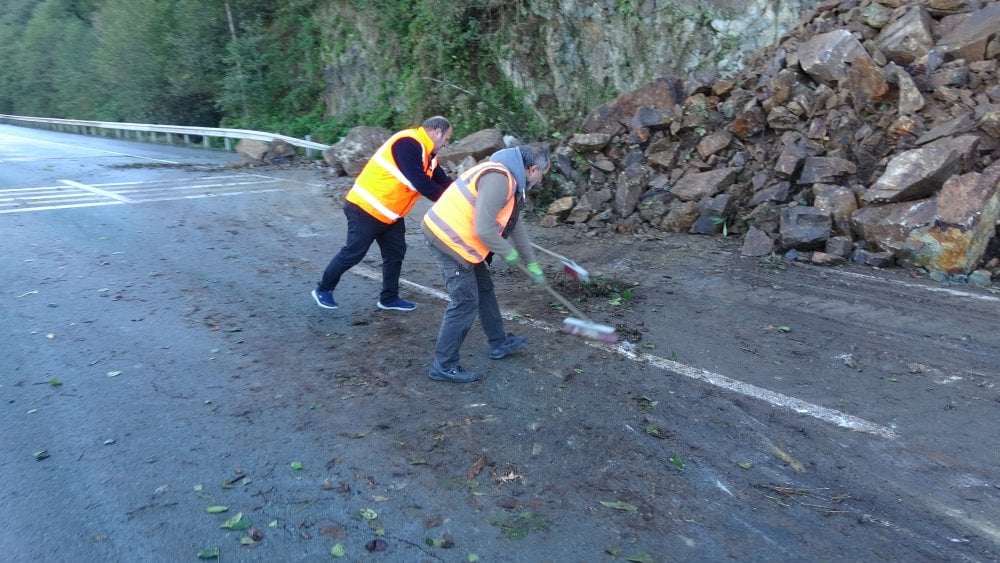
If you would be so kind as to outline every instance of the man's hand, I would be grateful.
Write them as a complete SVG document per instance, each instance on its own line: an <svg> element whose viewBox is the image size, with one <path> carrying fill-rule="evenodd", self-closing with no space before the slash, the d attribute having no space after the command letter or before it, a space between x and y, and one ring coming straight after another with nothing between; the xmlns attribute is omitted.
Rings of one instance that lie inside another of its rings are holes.
<svg viewBox="0 0 1000 563"><path fill-rule="evenodd" d="M513 265L517 263L519 258L519 254L517 250L512 248L504 257L505 262L510 265Z"/></svg>
<svg viewBox="0 0 1000 563"><path fill-rule="evenodd" d="M533 262L526 265L526 269L532 282L537 286L544 287L547 283L542 270L539 264L535 262Z"/></svg>

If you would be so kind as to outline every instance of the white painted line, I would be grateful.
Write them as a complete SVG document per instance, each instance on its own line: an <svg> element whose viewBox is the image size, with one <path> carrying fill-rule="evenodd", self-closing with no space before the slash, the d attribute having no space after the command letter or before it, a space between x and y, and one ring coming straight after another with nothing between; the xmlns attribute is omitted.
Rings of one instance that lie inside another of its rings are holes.
<svg viewBox="0 0 1000 563"><path fill-rule="evenodd" d="M70 180L62 179L59 181L65 184L97 194L109 198L125 203L136 203L135 201L115 193Z"/></svg>
<svg viewBox="0 0 1000 563"><path fill-rule="evenodd" d="M180 200L193 199L198 199L239 195L255 194L286 191L282 188L276 188L274 189L246 191L228 192L218 192L203 194L186 195L157 198L153 198L143 199L140 203Z"/></svg>
<svg viewBox="0 0 1000 563"><path fill-rule="evenodd" d="M614 352L632 361L641 362L742 395L757 399L777 407L824 421L849 430L867 433L889 439L897 438L896 432L892 429L864 419L749 384L718 374L646 353L637 354L630 343L620 343L615 345L580 339L587 345L606 351ZM401 282L426 294L449 302L448 295L439 291L401 278ZM374 280L381 280L381 274L363 265L357 265L349 271L366 278ZM547 332L561 332L542 322L517 318L521 322L541 328ZM507 312L503 312L504 318L510 320L515 317Z"/></svg>
<svg viewBox="0 0 1000 563"><path fill-rule="evenodd" d="M922 284L915 284L852 272L848 272L837 270L830 270L831 272L842 276L859 278L864 280L894 284L909 288L921 289L932 292L942 293L955 296L994 302L1000 302L1000 298L992 296L978 294L966 291L943 287L930 286Z"/></svg>
<svg viewBox="0 0 1000 563"><path fill-rule="evenodd" d="M177 162L159 159L137 155L87 147L38 139L31 139L32 142L37 143L43 143L77 149L102 153L118 156L122 156L147 160L169 164L181 164ZM23 138L17 138L18 140L23 142Z"/></svg>
<svg viewBox="0 0 1000 563"><path fill-rule="evenodd" d="M218 183L212 184L179 185L177 186L139 186L127 189L119 190L118 193L127 193L134 194L139 192L162 191L173 191L218 188L230 188L242 186L263 185L273 184L273 182L255 181L246 181L244 182Z"/></svg>
<svg viewBox="0 0 1000 563"><path fill-rule="evenodd" d="M86 207L116 205L120 205L125 202L113 201L103 200L105 201L90 203L48 206L34 207L28 207L6 210L0 210L0 214L16 213L21 212L53 210Z"/></svg>
<svg viewBox="0 0 1000 563"><path fill-rule="evenodd" d="M630 344L623 343L613 347L588 341L587 344L604 349L613 349L620 355L633 360L643 362L733 392L758 399L778 407L825 421L847 429L872 434L893 440L898 436L894 430L870 421L832 409L824 407L736 380L722 375L649 354L637 354Z"/></svg>

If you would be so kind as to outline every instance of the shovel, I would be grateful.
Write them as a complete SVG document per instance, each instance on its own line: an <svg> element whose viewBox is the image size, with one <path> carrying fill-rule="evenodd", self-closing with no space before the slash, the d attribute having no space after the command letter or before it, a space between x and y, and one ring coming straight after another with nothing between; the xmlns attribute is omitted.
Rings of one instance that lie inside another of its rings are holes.
<svg viewBox="0 0 1000 563"><path fill-rule="evenodd" d="M588 272L573 261L563 256L542 247L532 242L534 248L560 261L564 266L564 271L573 278L583 284L589 284L591 280Z"/></svg>

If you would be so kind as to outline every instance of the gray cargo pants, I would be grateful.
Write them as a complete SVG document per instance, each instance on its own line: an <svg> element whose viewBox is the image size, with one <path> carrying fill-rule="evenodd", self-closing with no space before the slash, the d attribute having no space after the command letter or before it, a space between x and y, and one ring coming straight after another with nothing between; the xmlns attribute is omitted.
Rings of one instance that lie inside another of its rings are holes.
<svg viewBox="0 0 1000 563"><path fill-rule="evenodd" d="M507 339L503 321L496 298L490 272L487 263L480 263L471 266L467 263L461 264L431 244L430 249L437 260L451 301L445 310L436 345L434 361L439 368L446 370L459 365L459 351L469 330L478 316L491 350L498 347Z"/></svg>

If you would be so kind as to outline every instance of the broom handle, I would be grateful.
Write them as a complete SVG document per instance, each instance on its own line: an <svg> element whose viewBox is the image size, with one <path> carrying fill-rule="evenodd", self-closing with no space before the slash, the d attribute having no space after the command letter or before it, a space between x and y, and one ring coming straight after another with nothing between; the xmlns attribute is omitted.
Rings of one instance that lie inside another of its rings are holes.
<svg viewBox="0 0 1000 563"><path fill-rule="evenodd" d="M553 289L547 282L544 288L576 317L587 322L593 322L587 317L564 297Z"/></svg>
<svg viewBox="0 0 1000 563"><path fill-rule="evenodd" d="M563 256L558 254L552 251L542 247L532 242L531 244L535 249L540 251L553 257L564 262L574 262Z"/></svg>
<svg viewBox="0 0 1000 563"><path fill-rule="evenodd" d="M566 298L557 292L547 283L542 287L551 294L555 298L575 316L581 320L588 322L593 322L588 318ZM522 263L518 262L517 265L522 271L530 277L531 273L527 269Z"/></svg>

